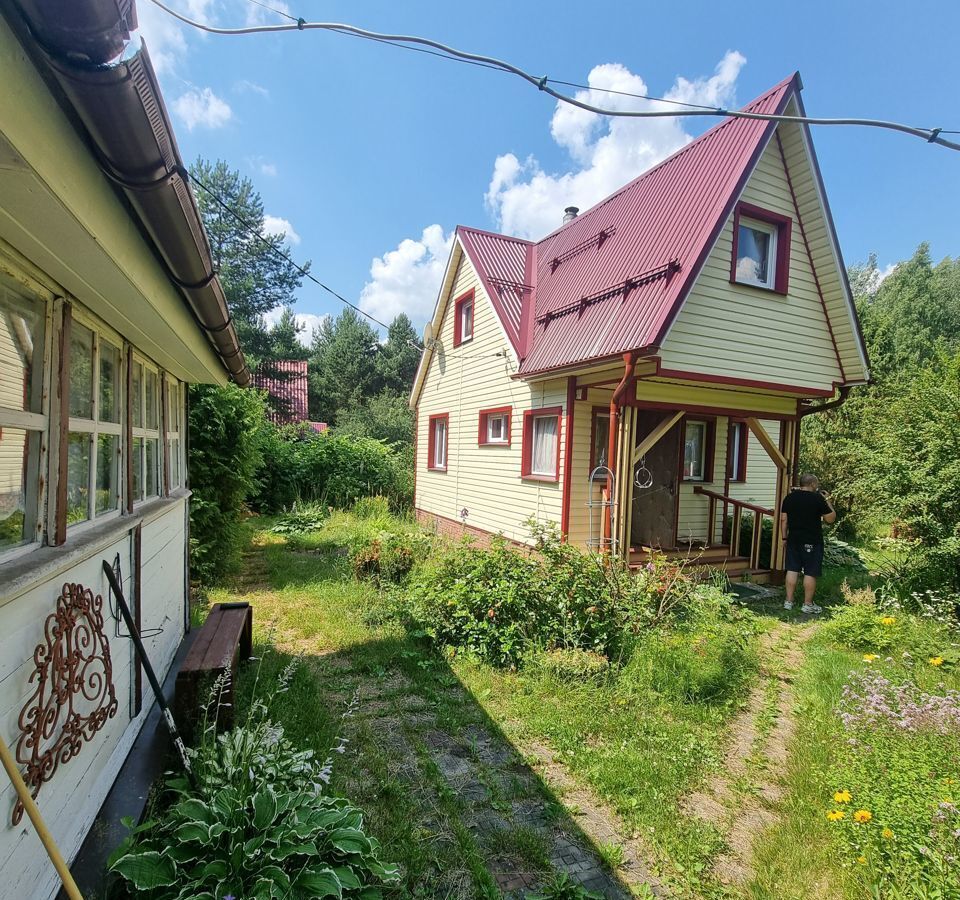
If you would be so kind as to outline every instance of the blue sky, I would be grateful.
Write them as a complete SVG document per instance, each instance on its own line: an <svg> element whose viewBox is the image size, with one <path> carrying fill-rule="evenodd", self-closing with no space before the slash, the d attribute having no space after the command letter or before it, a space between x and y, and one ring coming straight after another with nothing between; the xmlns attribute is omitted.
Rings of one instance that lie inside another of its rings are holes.
<svg viewBox="0 0 960 900"><path fill-rule="evenodd" d="M294 257L311 260L316 275L382 319L405 310L420 327L432 308L452 230L458 223L538 237L560 222L563 205L590 205L713 123L697 119L631 122L556 112L556 103L516 78L344 36L315 32L216 38L179 25L145 0L137 0L141 23L185 159L221 157L253 179L276 228L289 227ZM418 34L509 60L531 71L579 83L741 106L796 69L803 75L805 105L811 115L876 117L960 130L960 55L956 51L960 3L812 2L791 5L691 0L669 4L607 2L544 4L493 1L482 4L364 3L264 0L305 19L347 22L376 30ZM845 258L851 264L876 251L881 268L910 256L919 242L929 240L934 259L960 254L960 154L903 135L855 128L816 128L814 137ZM166 0L184 13L224 26L285 21L248 0ZM309 324L342 306L313 285L303 285L294 310Z"/></svg>

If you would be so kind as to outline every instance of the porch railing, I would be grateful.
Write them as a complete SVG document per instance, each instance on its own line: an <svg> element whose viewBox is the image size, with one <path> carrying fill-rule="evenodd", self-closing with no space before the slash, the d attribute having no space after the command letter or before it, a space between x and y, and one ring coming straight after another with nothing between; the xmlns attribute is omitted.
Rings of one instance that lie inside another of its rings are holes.
<svg viewBox="0 0 960 900"><path fill-rule="evenodd" d="M722 504L724 542L726 542L726 535L728 508L732 510L729 536L730 556L737 557L743 555L740 548L741 536L741 524L745 514L752 515L753 523L749 556L749 568L753 570L760 569L761 545L764 518L769 518L773 526L771 533L770 561L766 568L773 568L776 551L777 535L774 510L737 499L696 485L693 493L705 496L709 501L708 524L709 541L713 540L716 533L716 519L718 507Z"/></svg>

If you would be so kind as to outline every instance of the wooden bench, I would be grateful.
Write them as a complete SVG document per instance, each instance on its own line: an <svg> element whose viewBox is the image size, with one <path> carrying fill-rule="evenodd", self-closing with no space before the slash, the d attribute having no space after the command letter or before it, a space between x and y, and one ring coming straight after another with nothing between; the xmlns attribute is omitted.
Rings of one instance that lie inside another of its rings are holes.
<svg viewBox="0 0 960 900"><path fill-rule="evenodd" d="M216 716L218 729L231 728L233 723L234 691L238 662L250 658L252 650L252 607L246 602L214 604L182 664L176 678L175 699L175 711L178 728L187 739L194 739L198 726L202 727L204 705L210 699L208 695L216 678L229 669L229 678L220 697L220 705L218 710L216 697L212 698L210 716Z"/></svg>

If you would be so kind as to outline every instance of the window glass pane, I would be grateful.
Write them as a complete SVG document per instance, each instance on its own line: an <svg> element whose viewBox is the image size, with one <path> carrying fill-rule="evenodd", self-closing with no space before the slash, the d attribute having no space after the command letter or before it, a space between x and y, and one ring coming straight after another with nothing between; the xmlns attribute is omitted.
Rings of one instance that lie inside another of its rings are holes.
<svg viewBox="0 0 960 900"><path fill-rule="evenodd" d="M170 476L171 488L179 487L181 484L179 448L179 439L170 439L169 443L170 449L170 468L171 472Z"/></svg>
<svg viewBox="0 0 960 900"><path fill-rule="evenodd" d="M691 478L702 478L704 470L704 440L706 427L704 423L688 423L685 433L684 460L684 477Z"/></svg>
<svg viewBox="0 0 960 900"><path fill-rule="evenodd" d="M132 460L133 482L132 494L135 502L143 498L143 478L142 474L143 462L143 438L133 437Z"/></svg>
<svg viewBox="0 0 960 900"><path fill-rule="evenodd" d="M593 453L594 466L605 466L609 448L609 428L610 420L609 415L598 415L595 419L595 423Z"/></svg>
<svg viewBox="0 0 960 900"><path fill-rule="evenodd" d="M180 432L180 391L179 384L173 379L167 381L168 388L169 424L168 430L173 433Z"/></svg>
<svg viewBox="0 0 960 900"><path fill-rule="evenodd" d="M143 428L143 401L142 397L143 367L141 363L134 363L132 377L132 401L133 427Z"/></svg>
<svg viewBox="0 0 960 900"><path fill-rule="evenodd" d="M69 407L71 416L88 419L92 418L93 412L93 332L78 322L73 322L71 327L70 352L70 390Z"/></svg>
<svg viewBox="0 0 960 900"><path fill-rule="evenodd" d="M462 308L462 330L461 334L464 339L472 337L473 331L473 303L465 303Z"/></svg>
<svg viewBox="0 0 960 900"><path fill-rule="evenodd" d="M497 414L488 416L488 428L487 439L491 442L504 442L506 439L506 417L501 414Z"/></svg>
<svg viewBox="0 0 960 900"><path fill-rule="evenodd" d="M34 529L36 524L40 433L4 427L0 433L0 551L35 539Z"/></svg>
<svg viewBox="0 0 960 900"><path fill-rule="evenodd" d="M763 284L767 284L770 280L769 275L771 233L742 224L739 226L738 241L737 280Z"/></svg>
<svg viewBox="0 0 960 900"><path fill-rule="evenodd" d="M120 419L120 350L105 340L100 342L99 395L99 419L106 422L119 423Z"/></svg>
<svg viewBox="0 0 960 900"><path fill-rule="evenodd" d="M157 429L158 425L158 379L156 373L147 370L145 377L145 427L149 429Z"/></svg>
<svg viewBox="0 0 960 900"><path fill-rule="evenodd" d="M43 303L12 293L0 284L0 406L37 413L41 412L43 368L45 311Z"/></svg>
<svg viewBox="0 0 960 900"><path fill-rule="evenodd" d="M119 435L100 434L98 438L95 513L99 514L117 509L119 503Z"/></svg>
<svg viewBox="0 0 960 900"><path fill-rule="evenodd" d="M531 470L533 474L556 475L557 453L557 430L558 420L556 416L548 417L535 417L533 424L533 449L531 461Z"/></svg>
<svg viewBox="0 0 960 900"><path fill-rule="evenodd" d="M159 443L157 439L147 439L145 442L145 461L146 497L152 497L157 496L159 492L158 488L159 482L159 460L158 445Z"/></svg>
<svg viewBox="0 0 960 900"><path fill-rule="evenodd" d="M434 459L434 466L440 468L446 466L446 420L435 420Z"/></svg>
<svg viewBox="0 0 960 900"><path fill-rule="evenodd" d="M67 504L67 520L69 524L85 521L89 518L90 460L91 452L91 435L83 433L70 432L68 438Z"/></svg>
<svg viewBox="0 0 960 900"><path fill-rule="evenodd" d="M731 457L730 462L730 479L736 481L740 479L740 452L742 436L742 425L736 422L732 427L732 438L730 452Z"/></svg>

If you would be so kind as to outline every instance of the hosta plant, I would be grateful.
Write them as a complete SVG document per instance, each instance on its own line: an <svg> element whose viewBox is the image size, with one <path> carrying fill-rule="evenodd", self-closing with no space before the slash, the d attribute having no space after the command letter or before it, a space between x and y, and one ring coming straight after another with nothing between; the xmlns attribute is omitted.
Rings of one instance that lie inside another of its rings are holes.
<svg viewBox="0 0 960 900"><path fill-rule="evenodd" d="M271 900L308 900L312 898L381 898L381 887L398 881L397 870L380 862L378 842L364 833L362 812L343 799L325 794L332 770L331 757L321 764L310 750L298 750L284 736L283 729L269 720L268 704L256 700L245 722L219 737L212 726L204 728L200 747L192 752L197 784L192 787L184 777L170 778L166 784L172 800L159 817L136 828L112 856L109 868L123 878L134 895L150 900ZM293 672L291 668L280 678L283 691ZM334 751L343 752L346 741L341 739ZM222 693L223 683L214 687Z"/></svg>

